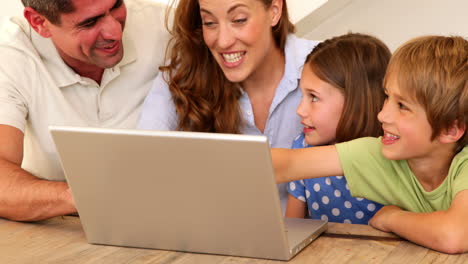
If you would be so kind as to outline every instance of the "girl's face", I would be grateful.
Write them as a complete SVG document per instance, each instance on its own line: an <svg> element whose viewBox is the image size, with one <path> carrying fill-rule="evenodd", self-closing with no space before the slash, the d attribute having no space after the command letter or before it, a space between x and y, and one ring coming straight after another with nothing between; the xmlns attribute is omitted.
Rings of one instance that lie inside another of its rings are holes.
<svg viewBox="0 0 468 264"><path fill-rule="evenodd" d="M261 67L262 63L271 50L275 48L275 44L272 33L272 27L277 24L281 15L281 0L274 0L270 7L266 8L262 1L258 0L199 0L200 9L200 13L202 20L204 41L211 52L215 59L222 69L227 79L233 82L243 82L254 74L257 69Z"/></svg>
<svg viewBox="0 0 468 264"><path fill-rule="evenodd" d="M311 145L323 145L335 143L336 131L342 112L344 103L344 97L341 91L337 88L328 83L323 81L311 70L309 65L305 64L304 67L300 83L300 87L302 94L302 100L296 111L301 118L301 122L304 127L303 131L305 135L305 141Z"/></svg>

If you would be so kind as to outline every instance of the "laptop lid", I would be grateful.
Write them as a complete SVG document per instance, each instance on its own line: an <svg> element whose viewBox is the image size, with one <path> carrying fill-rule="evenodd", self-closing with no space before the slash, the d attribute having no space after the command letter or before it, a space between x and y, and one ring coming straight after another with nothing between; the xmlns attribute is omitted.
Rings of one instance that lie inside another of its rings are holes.
<svg viewBox="0 0 468 264"><path fill-rule="evenodd" d="M266 137L260 136L183 132L169 132L67 127L49 127L60 156L67 180L70 185L87 239L90 243L229 255L286 260L303 247L292 249L289 244L288 234L285 229L272 167L269 147ZM312 230L310 226L299 236L300 244L316 237L325 229L325 222L317 221Z"/></svg>

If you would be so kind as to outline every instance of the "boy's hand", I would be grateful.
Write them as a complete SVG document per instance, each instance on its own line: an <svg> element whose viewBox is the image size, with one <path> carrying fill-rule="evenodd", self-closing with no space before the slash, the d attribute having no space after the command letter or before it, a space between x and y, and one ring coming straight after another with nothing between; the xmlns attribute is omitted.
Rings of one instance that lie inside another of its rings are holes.
<svg viewBox="0 0 468 264"><path fill-rule="evenodd" d="M404 211L403 210L396 206L392 205L388 205L383 207L373 216L369 222L369 224L375 228L385 232L392 232L391 226L390 225L392 222L392 217L400 212Z"/></svg>

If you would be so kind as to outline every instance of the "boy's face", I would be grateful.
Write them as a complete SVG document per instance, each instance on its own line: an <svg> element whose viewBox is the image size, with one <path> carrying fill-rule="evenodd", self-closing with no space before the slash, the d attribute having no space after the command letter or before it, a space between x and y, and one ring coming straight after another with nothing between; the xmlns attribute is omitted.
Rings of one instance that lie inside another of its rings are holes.
<svg viewBox="0 0 468 264"><path fill-rule="evenodd" d="M439 144L437 140L431 140L432 129L428 121L426 113L422 106L414 100L403 95L398 85L396 78L389 78L385 91L387 96L382 111L378 114L378 118L382 125L384 135L382 138L382 153L387 159L394 160L402 160L423 159L429 157L437 146Z"/></svg>

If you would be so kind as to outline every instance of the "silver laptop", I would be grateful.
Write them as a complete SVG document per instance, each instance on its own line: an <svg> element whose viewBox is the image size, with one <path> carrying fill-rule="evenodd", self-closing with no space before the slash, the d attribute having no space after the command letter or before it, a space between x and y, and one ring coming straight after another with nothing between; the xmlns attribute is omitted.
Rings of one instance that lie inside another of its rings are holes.
<svg viewBox="0 0 468 264"><path fill-rule="evenodd" d="M289 260L324 231L328 225L325 221L304 219L283 219L267 139L263 136L183 132L170 132L64 127L49 127L61 159L63 168L73 194L88 243L215 254L282 260Z"/></svg>

